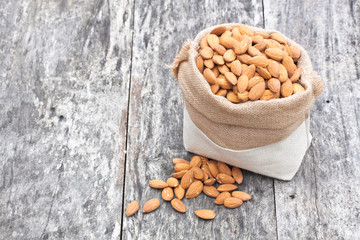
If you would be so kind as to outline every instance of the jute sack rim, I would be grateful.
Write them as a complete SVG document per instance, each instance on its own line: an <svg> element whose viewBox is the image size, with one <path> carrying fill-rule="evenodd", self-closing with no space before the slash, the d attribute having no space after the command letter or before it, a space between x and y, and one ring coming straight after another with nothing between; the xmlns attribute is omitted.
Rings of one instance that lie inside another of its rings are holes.
<svg viewBox="0 0 360 240"><path fill-rule="evenodd" d="M306 51L299 45L284 35L288 41L289 45L297 45L301 51L301 56L298 61L298 66L303 67L301 82L305 88L305 92L298 93L286 98L276 99L268 101L251 101L239 104L233 104L223 97L215 95L211 92L210 86L196 67L196 58L198 55L199 44L203 36L209 33L217 26L235 26L240 23L231 23L227 24L223 24L210 27L198 33L195 40L187 40L184 44L180 52L175 59L171 68L174 76L178 81L183 93L186 92L191 96L198 96L195 98L188 97L183 94L189 104L206 117L214 122L223 124L240 125L244 127L255 127L249 120L253 115L258 124L257 128L274 128L265 116L281 114L287 111L297 112L301 115L307 115L308 109L304 112L302 104L312 105L323 90L324 82L313 70L310 59ZM196 75L191 81L187 81L186 84L181 81L182 77L178 76L181 63L186 61L191 65L192 73ZM215 117L210 107L215 105L220 112L226 113L230 113L231 117ZM266 32L270 33L278 31L253 27L249 26L256 32ZM264 118L260 120L257 116L260 108L264 111ZM279 128L290 126L293 122L289 121ZM209 107L204 107L204 104L199 104L199 101L205 102ZM244 116L245 111L247 116L245 121L241 121ZM203 87L197 88L199 84ZM238 122L233 120L238 118ZM202 81L200 84L198 81Z"/></svg>

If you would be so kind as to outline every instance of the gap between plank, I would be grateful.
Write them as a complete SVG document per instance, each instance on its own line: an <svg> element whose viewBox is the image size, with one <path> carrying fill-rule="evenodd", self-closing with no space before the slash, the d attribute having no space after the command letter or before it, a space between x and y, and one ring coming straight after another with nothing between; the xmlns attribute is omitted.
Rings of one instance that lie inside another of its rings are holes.
<svg viewBox="0 0 360 240"><path fill-rule="evenodd" d="M125 148L124 165L123 180L122 201L121 223L120 232L120 240L122 239L123 229L123 225L124 219L123 221L125 209L125 187L126 183L125 181L126 177L126 173L128 146L128 141L129 123L130 103L131 86L132 78L132 72L133 54L134 42L135 22L135 0L133 0L133 5L131 10L132 12L132 17L130 29L132 27L131 48L130 56L131 62L130 61L129 74L130 76L129 81L128 92L127 113L126 119Z"/></svg>

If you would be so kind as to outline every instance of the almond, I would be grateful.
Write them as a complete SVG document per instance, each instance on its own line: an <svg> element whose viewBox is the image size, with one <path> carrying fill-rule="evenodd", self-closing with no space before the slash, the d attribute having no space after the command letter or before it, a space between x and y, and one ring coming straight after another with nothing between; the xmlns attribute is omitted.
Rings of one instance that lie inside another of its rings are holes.
<svg viewBox="0 0 360 240"><path fill-rule="evenodd" d="M148 200L144 205L142 209L142 210L144 213L148 213L153 211L157 209L160 205L160 201L158 199L154 198L155 199Z"/></svg>
<svg viewBox="0 0 360 240"><path fill-rule="evenodd" d="M209 163L208 165L212 176L216 177L217 176L219 172L218 168L215 163Z"/></svg>
<svg viewBox="0 0 360 240"><path fill-rule="evenodd" d="M254 48L258 49L260 52L264 51L267 47L267 43L269 42L266 41L265 41L258 43L255 45L254 44Z"/></svg>
<svg viewBox="0 0 360 240"><path fill-rule="evenodd" d="M234 44L233 45L235 53L240 55L245 53L251 45L251 39L249 38L244 38L244 39L239 42L240 41L234 41Z"/></svg>
<svg viewBox="0 0 360 240"><path fill-rule="evenodd" d="M223 46L219 44L215 46L214 45L214 49L218 54L223 55L224 55L225 51L226 53L226 48Z"/></svg>
<svg viewBox="0 0 360 240"><path fill-rule="evenodd" d="M158 189L160 189L168 187L168 184L165 182L161 180L151 180L149 183L150 187Z"/></svg>
<svg viewBox="0 0 360 240"><path fill-rule="evenodd" d="M248 51L249 55L253 57L256 56L262 55L260 51L256 48L252 46L251 45L248 49Z"/></svg>
<svg viewBox="0 0 360 240"><path fill-rule="evenodd" d="M223 184L230 184L235 183L234 177L233 179L230 175L222 173L219 173L216 178L218 183ZM231 174L231 171L230 172Z"/></svg>
<svg viewBox="0 0 360 240"><path fill-rule="evenodd" d="M290 46L291 53L289 54L292 59L296 62L298 62L296 61L300 58L301 54L301 51L299 47L295 45L291 45L293 46Z"/></svg>
<svg viewBox="0 0 360 240"><path fill-rule="evenodd" d="M240 206L241 204L242 206L243 201L241 199L233 197L229 197L224 200L224 206L227 208L236 208Z"/></svg>
<svg viewBox="0 0 360 240"><path fill-rule="evenodd" d="M220 44L226 48L230 49L233 48L234 42L237 40L233 38L226 33L228 32L225 32L221 35L220 40Z"/></svg>
<svg viewBox="0 0 360 240"><path fill-rule="evenodd" d="M264 82L264 79L262 77L258 76L254 76L254 77L250 79L248 85L247 90L248 90L252 89L255 85L261 82Z"/></svg>
<svg viewBox="0 0 360 240"><path fill-rule="evenodd" d="M250 58L248 62L251 64L254 64L255 66L266 67L268 65L269 61L266 57L262 56L256 56L251 58Z"/></svg>
<svg viewBox="0 0 360 240"><path fill-rule="evenodd" d="M300 84L296 83L291 84L293 85L293 92L294 94L305 91L304 86L303 88Z"/></svg>
<svg viewBox="0 0 360 240"><path fill-rule="evenodd" d="M232 176L236 182L236 183L241 184L243 180L243 175L241 169L237 167L232 167Z"/></svg>
<svg viewBox="0 0 360 240"><path fill-rule="evenodd" d="M258 35L262 36L265 40L266 39L270 38L270 34L268 33L262 32L258 32L253 34L256 35L254 36Z"/></svg>
<svg viewBox="0 0 360 240"><path fill-rule="evenodd" d="M178 172L185 170L189 170L191 167L191 165L186 163L178 163L176 164L175 164L174 169L177 173Z"/></svg>
<svg viewBox="0 0 360 240"><path fill-rule="evenodd" d="M200 181L196 181L192 183L189 187L186 193L186 198L188 198L188 199L197 197L202 191L203 189L203 183Z"/></svg>
<svg viewBox="0 0 360 240"><path fill-rule="evenodd" d="M132 201L127 207L126 212L126 216L128 216L128 217L133 215L139 210L140 206L140 204L136 201Z"/></svg>
<svg viewBox="0 0 360 240"><path fill-rule="evenodd" d="M178 163L185 163L189 164L189 161L186 160L181 158L175 158L174 157L173 162L174 165Z"/></svg>
<svg viewBox="0 0 360 240"><path fill-rule="evenodd" d="M180 199L174 198L175 199L171 200L171 204L173 208L177 211L181 213L185 213L186 211L185 205L183 203Z"/></svg>
<svg viewBox="0 0 360 240"><path fill-rule="evenodd" d="M238 92L242 93L245 92L248 87L248 77L245 75L243 75L239 77L237 82L237 86Z"/></svg>
<svg viewBox="0 0 360 240"><path fill-rule="evenodd" d="M210 70L212 69L207 68L203 71L203 75L206 81L210 84L216 84L216 78L215 74Z"/></svg>
<svg viewBox="0 0 360 240"><path fill-rule="evenodd" d="M247 91L245 91L241 93L239 92L237 95L240 102L243 103L249 100L249 92Z"/></svg>
<svg viewBox="0 0 360 240"><path fill-rule="evenodd" d="M226 62L232 62L236 59L236 55L234 51L231 49L227 50L224 54L223 57Z"/></svg>
<svg viewBox="0 0 360 240"><path fill-rule="evenodd" d="M200 156L196 155L194 156L192 156L190 162L191 167L200 167L202 163L202 160Z"/></svg>
<svg viewBox="0 0 360 240"><path fill-rule="evenodd" d="M202 73L204 68L204 62L201 56L198 56L196 60L196 65L199 71Z"/></svg>
<svg viewBox="0 0 360 240"><path fill-rule="evenodd" d="M202 164L202 165L201 169L208 174L209 178L212 178L213 177L210 170L209 166L206 164Z"/></svg>
<svg viewBox="0 0 360 240"><path fill-rule="evenodd" d="M176 197L181 200L184 196L185 195L185 191L180 185L174 188L174 192Z"/></svg>
<svg viewBox="0 0 360 240"><path fill-rule="evenodd" d="M209 186L213 185L215 182L216 181L215 178L210 178L204 181L204 185Z"/></svg>
<svg viewBox="0 0 360 240"><path fill-rule="evenodd" d="M287 71L289 76L291 77L294 73L297 68L293 61L293 60L290 56L286 56L286 58L285 56L282 62L283 67L284 66Z"/></svg>
<svg viewBox="0 0 360 240"><path fill-rule="evenodd" d="M249 64L249 60L251 57L251 56L247 54L243 54L239 56L238 55L238 59L241 63L245 64Z"/></svg>
<svg viewBox="0 0 360 240"><path fill-rule="evenodd" d="M212 34L218 35L218 36L222 34L227 30L226 26L219 26L215 28L211 31L211 35Z"/></svg>
<svg viewBox="0 0 360 240"><path fill-rule="evenodd" d="M288 73L285 67L281 64L279 64L279 76L278 78L282 84L284 82L287 80L288 80Z"/></svg>
<svg viewBox="0 0 360 240"><path fill-rule="evenodd" d="M200 180L204 182L205 181L208 179L209 179L209 178L208 174L204 171L202 169L203 174L203 178Z"/></svg>
<svg viewBox="0 0 360 240"><path fill-rule="evenodd" d="M238 99L237 94L232 91L229 91L226 96L226 97L230 102L235 103L240 103L240 100Z"/></svg>
<svg viewBox="0 0 360 240"><path fill-rule="evenodd" d="M257 44L263 41L265 39L260 35L254 35L252 38L252 42L253 44Z"/></svg>
<svg viewBox="0 0 360 240"><path fill-rule="evenodd" d="M179 185L179 181L175 178L173 177L169 177L171 178L168 178L166 183L167 183L169 187L177 187Z"/></svg>
<svg viewBox="0 0 360 240"><path fill-rule="evenodd" d="M237 76L240 76L241 74L241 64L239 60L236 60L232 62L231 67L231 72ZM226 75L225 76L226 78Z"/></svg>
<svg viewBox="0 0 360 240"><path fill-rule="evenodd" d="M207 36L205 36L205 38L204 36L200 42L200 49L202 49L206 47L208 47Z"/></svg>
<svg viewBox="0 0 360 240"><path fill-rule="evenodd" d="M237 79L235 75L233 75L235 74L231 72L227 72L224 74L226 79L227 80L233 85L237 84Z"/></svg>
<svg viewBox="0 0 360 240"><path fill-rule="evenodd" d="M287 42L286 38L281 34L279 33L271 33L270 36L270 38L282 44L286 44Z"/></svg>
<svg viewBox="0 0 360 240"><path fill-rule="evenodd" d="M172 173L171 176L178 179L183 177L184 176L187 171L188 173L188 170L183 170L183 171Z"/></svg>
<svg viewBox="0 0 360 240"><path fill-rule="evenodd" d="M225 191L229 192L234 190L238 188L236 185L232 184L220 184L222 185L218 186L217 190L220 192L224 192Z"/></svg>
<svg viewBox="0 0 360 240"><path fill-rule="evenodd" d="M253 65L251 65L247 67L242 70L242 75L245 75L249 78L247 79L252 79L250 78L254 77L256 67L254 66L256 65L251 64Z"/></svg>
<svg viewBox="0 0 360 240"><path fill-rule="evenodd" d="M203 172L199 167L195 166L191 169L194 173L194 178L200 180L202 180L204 176L204 173Z"/></svg>
<svg viewBox="0 0 360 240"><path fill-rule="evenodd" d="M225 63L223 56L219 55L214 55L212 59L213 63L217 64L218 65L224 65Z"/></svg>
<svg viewBox="0 0 360 240"><path fill-rule="evenodd" d="M210 47L206 47L200 50L200 56L204 59L211 59L213 56L213 51Z"/></svg>
<svg viewBox="0 0 360 240"><path fill-rule="evenodd" d="M225 72L229 72L230 71L228 67L225 65L220 65L222 66L218 66L218 69L221 74L225 74Z"/></svg>
<svg viewBox="0 0 360 240"><path fill-rule="evenodd" d="M251 199L251 196L248 194L244 192L240 191L233 191L232 193L232 197L235 197L241 199L243 201L247 201Z"/></svg>
<svg viewBox="0 0 360 240"><path fill-rule="evenodd" d="M236 40L240 42L241 41L245 38L244 37L237 28L233 28L232 31L232 37L236 39Z"/></svg>
<svg viewBox="0 0 360 240"><path fill-rule="evenodd" d="M301 75L302 69L301 67L300 67L296 69L290 79L290 81L294 83L294 82L298 81Z"/></svg>
<svg viewBox="0 0 360 240"><path fill-rule="evenodd" d="M219 38L217 35L213 34L209 34L207 37L208 44L213 50L214 48L214 47L220 43Z"/></svg>
<svg viewBox="0 0 360 240"><path fill-rule="evenodd" d="M227 80L226 81L225 77L220 75L216 80L220 87L224 89L232 89L233 85Z"/></svg>
<svg viewBox="0 0 360 240"><path fill-rule="evenodd" d="M272 92L276 93L280 91L281 85L280 81L279 80L275 78L271 78L268 82L268 87Z"/></svg>
<svg viewBox="0 0 360 240"><path fill-rule="evenodd" d="M219 91L220 87L218 84L212 84L214 85L210 85L211 90L213 94L215 94Z"/></svg>
<svg viewBox="0 0 360 240"><path fill-rule="evenodd" d="M257 67L256 69L257 71L260 75L262 77L265 79L269 79L271 78L271 74L265 69L267 68Z"/></svg>
<svg viewBox="0 0 360 240"><path fill-rule="evenodd" d="M196 210L194 213L200 218L210 220L215 218L216 214L213 210L205 209L199 209L201 210Z"/></svg>
<svg viewBox="0 0 360 240"><path fill-rule="evenodd" d="M216 95L224 97L227 95L227 90L225 89L220 89L216 94Z"/></svg>
<svg viewBox="0 0 360 240"><path fill-rule="evenodd" d="M227 198L231 197L231 194L228 192L223 192L219 194L215 200L215 204L220 205L224 204L224 200Z"/></svg>
<svg viewBox="0 0 360 240"><path fill-rule="evenodd" d="M292 95L293 91L293 88L292 83L289 78L288 80L284 82L281 86L281 94L283 97L287 97L291 95Z"/></svg>
<svg viewBox="0 0 360 240"><path fill-rule="evenodd" d="M221 161L217 162L217 168L218 166L219 173L223 173L229 175L231 175L231 170L227 164L223 162L219 162Z"/></svg>
<svg viewBox="0 0 360 240"><path fill-rule="evenodd" d="M187 189L194 180L194 173L191 171L189 171L185 173L181 180L181 186L183 189Z"/></svg>
<svg viewBox="0 0 360 240"><path fill-rule="evenodd" d="M269 61L269 63L267 67L268 72L274 77L276 78L279 77L280 68L279 67L279 63L275 61Z"/></svg>
<svg viewBox="0 0 360 240"><path fill-rule="evenodd" d="M212 59L207 59L209 60L204 60L204 65L205 67L210 69L214 68L215 65Z"/></svg>
<svg viewBox="0 0 360 240"><path fill-rule="evenodd" d="M214 186L204 186L203 189L204 194L210 197L216 198L220 193Z"/></svg>
<svg viewBox="0 0 360 240"><path fill-rule="evenodd" d="M162 192L162 196L163 200L167 201L171 201L173 199L174 195L173 189L171 187L167 187L163 189Z"/></svg>
<svg viewBox="0 0 360 240"><path fill-rule="evenodd" d="M282 60L284 56L284 52L281 49L277 48L269 48L265 50L265 54L269 57L277 61L281 61Z"/></svg>
<svg viewBox="0 0 360 240"><path fill-rule="evenodd" d="M274 93L270 90L266 89L263 94L260 98L260 100L267 101L275 98L275 93Z"/></svg>
<svg viewBox="0 0 360 240"><path fill-rule="evenodd" d="M245 25L241 24L239 25L238 25L235 27L239 29L237 30L239 30L241 34L245 34L250 36L254 36L254 34L253 30L249 27Z"/></svg>
<svg viewBox="0 0 360 240"><path fill-rule="evenodd" d="M268 49L269 48L278 48L282 50L283 50L282 45L278 42L272 39L267 39L262 42L264 42L268 43L267 44L266 48Z"/></svg>

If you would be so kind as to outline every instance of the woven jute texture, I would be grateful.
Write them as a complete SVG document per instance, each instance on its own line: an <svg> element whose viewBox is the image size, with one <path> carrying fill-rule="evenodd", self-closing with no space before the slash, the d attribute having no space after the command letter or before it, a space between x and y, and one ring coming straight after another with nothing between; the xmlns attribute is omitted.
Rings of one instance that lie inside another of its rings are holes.
<svg viewBox="0 0 360 240"><path fill-rule="evenodd" d="M302 47L298 45L301 50L301 56L298 61L298 65L303 68L300 83L305 87L306 91L298 93L286 98L275 99L268 101L249 101L244 103L236 104L230 102L225 98L212 93L209 85L197 68L196 63L197 52L201 39L217 26L213 26L200 32L193 41L189 40L185 42L181 50L174 60L172 67L172 73L177 80L182 91L183 101L191 119L198 128L210 138L213 142L222 147L235 150L243 150L263 146L280 141L290 135L294 130L298 128L307 117L312 106L323 90L324 82L313 70L310 58L307 53ZM278 32L273 30L267 30L251 27L256 32ZM289 45L297 45L295 42L287 38ZM223 24L221 25L234 26L238 25L238 23Z"/></svg>

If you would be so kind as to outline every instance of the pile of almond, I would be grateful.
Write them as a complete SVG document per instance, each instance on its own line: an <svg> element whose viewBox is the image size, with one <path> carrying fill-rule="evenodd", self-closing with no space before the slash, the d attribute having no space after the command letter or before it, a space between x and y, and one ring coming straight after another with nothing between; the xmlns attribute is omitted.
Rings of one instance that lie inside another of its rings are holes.
<svg viewBox="0 0 360 240"><path fill-rule="evenodd" d="M241 103L251 100L269 100L277 98L286 97L299 92L305 91L304 87L297 82L301 76L302 69L295 64L299 58L301 53L300 49L295 45L289 46L285 37L278 33L271 33L255 32L250 28L244 25L238 25L234 27L220 26L212 30L211 33L204 36L200 43L199 55L196 60L197 67L211 87L211 90L214 94L225 97L231 102L236 103Z"/></svg>
<svg viewBox="0 0 360 240"><path fill-rule="evenodd" d="M172 207L177 211L181 213L186 213L186 208L182 200L184 196L189 199L199 196L202 192L209 197L215 198L214 202L218 205L223 205L228 208L236 208L243 204L243 202L251 199L250 195L242 191L238 191L238 186L234 183L241 184L243 180L242 172L239 168L235 167L230 168L227 164L218 161L210 160L205 157L197 156L193 156L190 162L180 158L173 159L174 168L175 172L168 178L166 182L162 180L150 180L149 185L153 188L158 189L162 189L162 198L164 201L171 202ZM160 205L160 201L155 198L145 202L142 211L146 213L156 210ZM207 209L199 209L194 212L199 217L205 219L211 219L215 218L216 214L213 210ZM126 215L130 216L136 213L140 207L138 201L133 201L127 206ZM213 185L218 183L217 188Z"/></svg>

